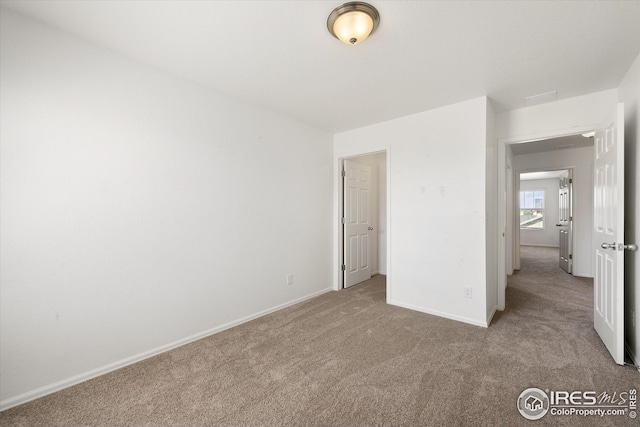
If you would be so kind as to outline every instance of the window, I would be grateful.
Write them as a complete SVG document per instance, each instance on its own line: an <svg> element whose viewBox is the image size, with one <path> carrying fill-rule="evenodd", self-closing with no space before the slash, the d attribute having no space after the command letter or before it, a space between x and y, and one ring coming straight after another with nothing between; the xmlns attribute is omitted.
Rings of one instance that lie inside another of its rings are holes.
<svg viewBox="0 0 640 427"><path fill-rule="evenodd" d="M536 190L532 191L520 191L520 229L528 229L539 230L544 229L544 210L545 190Z"/></svg>

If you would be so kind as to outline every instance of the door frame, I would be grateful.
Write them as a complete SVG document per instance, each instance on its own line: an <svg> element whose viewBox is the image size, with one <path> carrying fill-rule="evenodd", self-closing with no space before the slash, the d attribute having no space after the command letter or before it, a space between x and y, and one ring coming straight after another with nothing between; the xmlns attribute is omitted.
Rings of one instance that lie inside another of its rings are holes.
<svg viewBox="0 0 640 427"><path fill-rule="evenodd" d="M512 215L514 220L513 223L514 231L513 235L514 253L514 257L513 264L518 266L518 271L520 268L520 263L521 229L517 226L518 222L514 219L518 217L518 206L520 187L520 174L526 173L552 171L562 171L567 170L572 177L576 166L549 167L542 167L529 169L513 170L514 176L513 194L514 202ZM574 237L574 233L571 233L571 246L573 249ZM571 197L571 203L573 203L573 191Z"/></svg>
<svg viewBox="0 0 640 427"><path fill-rule="evenodd" d="M333 263L333 290L337 291L343 289L343 276L341 268L343 257L343 229L341 220L343 209L343 186L341 173L343 164L343 160L355 160L359 157L378 154L386 153L386 198L385 202L386 214L386 273L387 277L386 284L386 298L387 302L391 300L392 289L391 270L391 207L390 203L391 197L391 185L390 175L391 153L390 147L389 146L376 150L368 150L356 151L334 158L334 169L333 173L334 191L334 239L333 248L334 252Z"/></svg>
<svg viewBox="0 0 640 427"><path fill-rule="evenodd" d="M506 196L507 152L506 146L574 135L590 132L600 127L602 123L591 123L593 124L567 128L527 135L503 138L498 139L498 214L498 272L497 277L498 281L497 304L497 309L503 311L506 304L506 285L507 281L506 266L506 237L507 211ZM519 179L514 180L514 192L519 186ZM513 225L514 229L512 234L515 240L516 232L515 230L516 224L514 220ZM517 253L519 259L519 250L517 246L514 246L514 252ZM517 265L514 258L514 266ZM519 236L518 239L514 244L519 242ZM512 168L513 174L516 170Z"/></svg>

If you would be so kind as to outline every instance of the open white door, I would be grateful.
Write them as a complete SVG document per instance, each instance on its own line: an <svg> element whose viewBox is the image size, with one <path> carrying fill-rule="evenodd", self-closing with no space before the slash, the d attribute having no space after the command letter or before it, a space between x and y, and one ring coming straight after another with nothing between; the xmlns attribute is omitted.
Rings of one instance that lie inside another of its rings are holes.
<svg viewBox="0 0 640 427"><path fill-rule="evenodd" d="M344 272L344 289L371 278L370 255L370 236L372 231L370 209L370 182L371 178L370 167L350 160L345 160L343 172L344 184L344 212L343 216L344 232L344 250L343 254L344 260L343 268Z"/></svg>
<svg viewBox="0 0 640 427"><path fill-rule="evenodd" d="M559 229L559 266L568 273L572 273L572 222L573 218L572 207L572 184L573 186L572 172L569 170L569 176L565 178L560 178L559 193L559 221L556 225Z"/></svg>
<svg viewBox="0 0 640 427"><path fill-rule="evenodd" d="M595 259L594 297L594 327L617 364L624 364L624 325L623 321L624 305L624 145L624 107L621 102L603 124L602 128L596 131L594 146L595 155L594 186L594 237Z"/></svg>

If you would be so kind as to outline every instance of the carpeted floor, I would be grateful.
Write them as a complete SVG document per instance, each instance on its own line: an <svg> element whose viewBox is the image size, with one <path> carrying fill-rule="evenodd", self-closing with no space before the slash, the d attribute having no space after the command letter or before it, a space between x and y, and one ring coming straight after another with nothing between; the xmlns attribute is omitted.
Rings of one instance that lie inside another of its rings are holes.
<svg viewBox="0 0 640 427"><path fill-rule="evenodd" d="M122 425L175 426L413 426L639 425L628 417L581 418L577 416L555 417L548 415L536 422L525 420L515 407L519 394L526 388L620 392L640 386L640 374L632 368L615 365L592 327L592 281L571 276L557 268L557 249L523 247L522 271L508 279L507 310L497 314L488 330L385 304L385 276L378 276L349 290L331 292L232 329L1 413L0 425L51 426L118 426Z"/></svg>

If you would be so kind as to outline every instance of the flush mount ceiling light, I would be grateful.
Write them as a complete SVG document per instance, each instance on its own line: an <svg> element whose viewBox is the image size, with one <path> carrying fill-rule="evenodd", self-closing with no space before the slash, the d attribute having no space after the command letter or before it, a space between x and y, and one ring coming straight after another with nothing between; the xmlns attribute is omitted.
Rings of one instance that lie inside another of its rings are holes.
<svg viewBox="0 0 640 427"><path fill-rule="evenodd" d="M332 11L327 20L327 28L332 35L347 44L354 45L361 43L371 34L375 31L379 24L380 18L378 11L372 6L366 3L357 1L343 4Z"/></svg>

